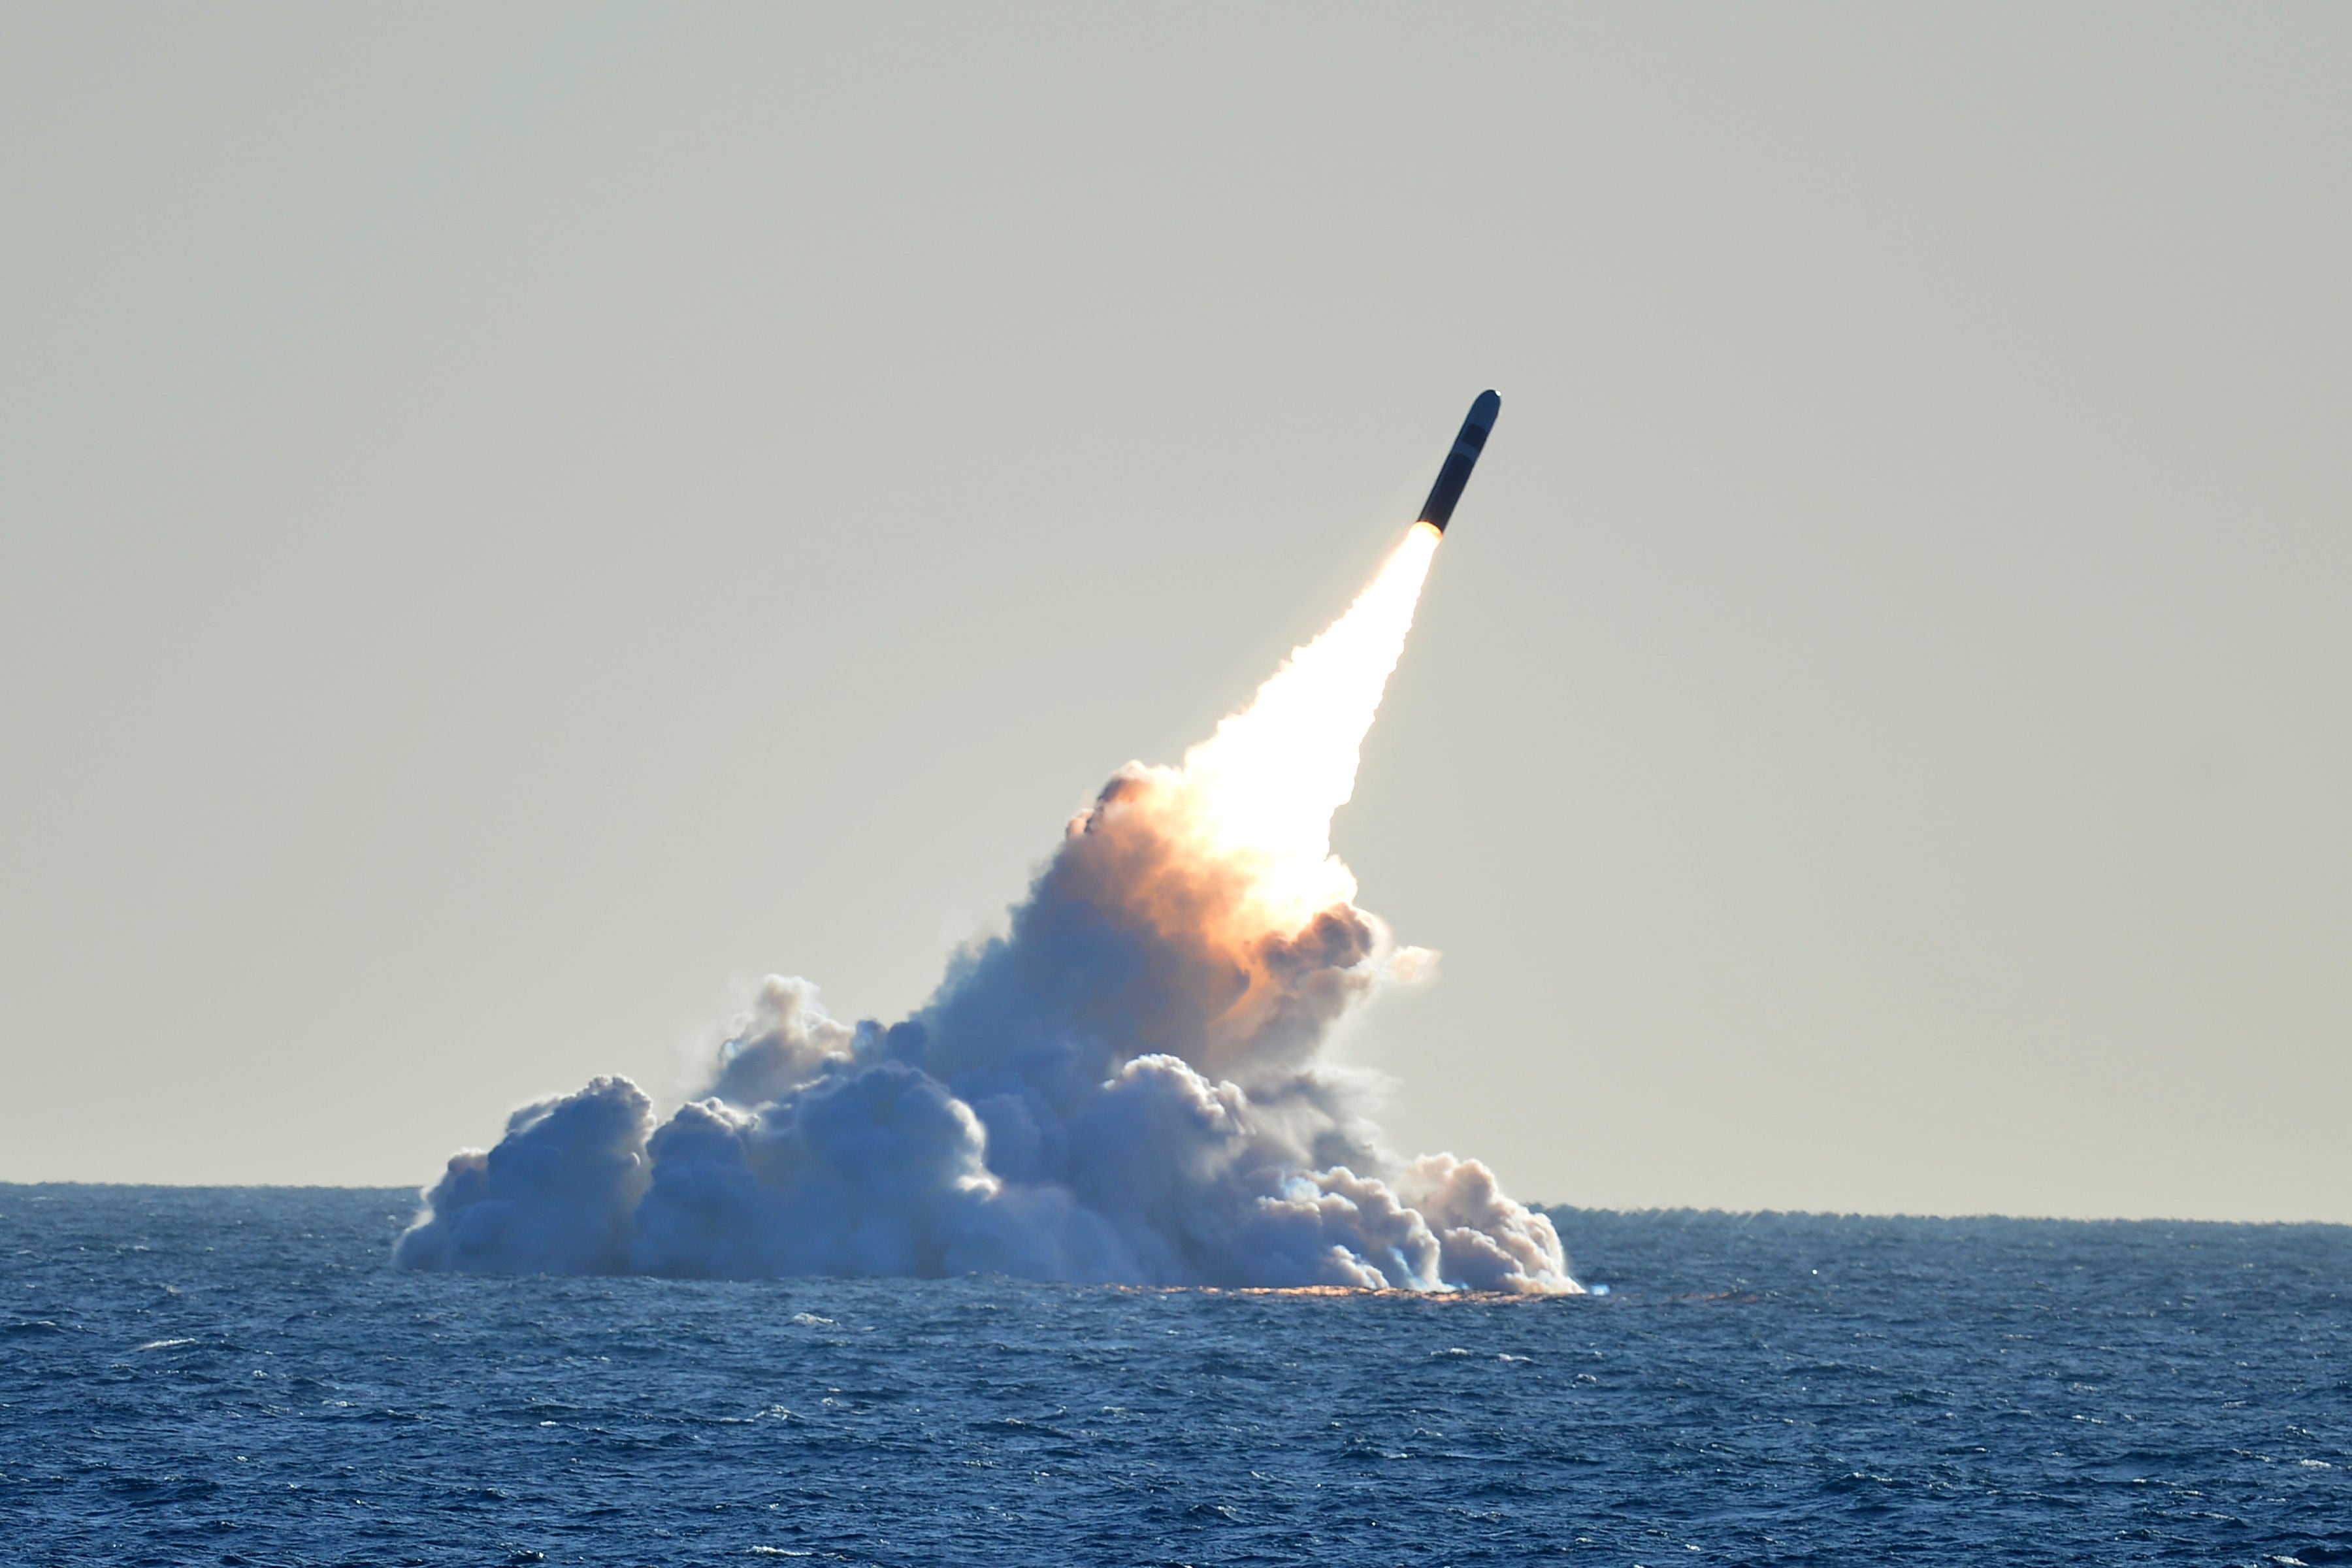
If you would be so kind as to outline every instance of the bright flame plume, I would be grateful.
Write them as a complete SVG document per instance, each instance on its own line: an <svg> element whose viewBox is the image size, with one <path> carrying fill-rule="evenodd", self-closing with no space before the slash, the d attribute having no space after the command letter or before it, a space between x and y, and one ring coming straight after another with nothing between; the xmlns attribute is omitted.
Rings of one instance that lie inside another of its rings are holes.
<svg viewBox="0 0 2352 1568"><path fill-rule="evenodd" d="M1195 826L1213 851L1246 870L1253 878L1255 900L1269 927L1292 932L1331 906L1353 900L1357 884L1345 865L1330 853L1331 816L1353 794L1362 744L1403 647L1440 534L1427 523L1415 523L1372 582L1342 616L1311 642L1297 649L1244 710L1223 719L1213 737L1188 750L1179 780Z"/></svg>

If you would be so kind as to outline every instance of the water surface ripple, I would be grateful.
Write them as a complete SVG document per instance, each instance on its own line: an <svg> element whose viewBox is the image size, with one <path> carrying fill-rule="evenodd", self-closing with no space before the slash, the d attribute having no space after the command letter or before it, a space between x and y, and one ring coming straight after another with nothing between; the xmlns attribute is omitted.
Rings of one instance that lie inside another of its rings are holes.
<svg viewBox="0 0 2352 1568"><path fill-rule="evenodd" d="M876 1564L1732 1563L2352 1563L2352 1227L1555 1213L1580 1277L1612 1286L1601 1299L1450 1299L1067 1289L1001 1280L722 1282L415 1275L385 1266L413 1194L393 1191L0 1186L0 1556L13 1563L719 1563L788 1558Z"/></svg>

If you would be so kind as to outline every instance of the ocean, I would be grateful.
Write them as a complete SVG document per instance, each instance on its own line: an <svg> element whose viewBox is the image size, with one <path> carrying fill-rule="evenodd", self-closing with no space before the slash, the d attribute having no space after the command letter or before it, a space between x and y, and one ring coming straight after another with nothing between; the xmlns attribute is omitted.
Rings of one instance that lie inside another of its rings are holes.
<svg viewBox="0 0 2352 1568"><path fill-rule="evenodd" d="M390 1241L415 1207L409 1191L0 1185L0 1553L9 1564L717 1564L782 1560L882 1564L2011 1563L2352 1563L2352 1227L1551 1211L1591 1298L1551 1299L1073 1288L989 1279L735 1282L414 1274L389 1268Z"/></svg>

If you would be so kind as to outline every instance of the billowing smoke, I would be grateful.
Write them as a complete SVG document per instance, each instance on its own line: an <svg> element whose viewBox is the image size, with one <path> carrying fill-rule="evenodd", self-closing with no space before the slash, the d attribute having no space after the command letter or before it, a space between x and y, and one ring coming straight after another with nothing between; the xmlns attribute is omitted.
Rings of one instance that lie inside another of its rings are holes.
<svg viewBox="0 0 2352 1568"><path fill-rule="evenodd" d="M772 977L718 1058L707 1093L658 1122L649 1099L626 1079L608 1078L514 1112L495 1148L456 1155L395 1251L399 1264L423 1268L719 1277L1005 1275L1078 1282L1576 1291L1549 1220L1504 1195L1486 1166L1444 1154L1403 1162L1386 1152L1365 1114L1362 1081L1320 1057L1332 1025L1381 986L1426 963L1352 901L1355 883L1328 847L1330 814L1352 794L1359 749L1408 631L1436 535L1418 526L1349 612L1292 660L1178 769L1129 764L1074 820L1002 935L960 954L926 1006L895 1026L830 1018L806 981Z"/></svg>

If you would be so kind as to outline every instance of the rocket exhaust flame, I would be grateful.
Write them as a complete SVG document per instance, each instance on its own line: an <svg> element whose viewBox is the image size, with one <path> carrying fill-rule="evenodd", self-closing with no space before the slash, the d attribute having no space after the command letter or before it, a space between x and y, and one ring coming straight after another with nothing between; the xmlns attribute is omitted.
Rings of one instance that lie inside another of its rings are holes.
<svg viewBox="0 0 2352 1568"><path fill-rule="evenodd" d="M982 1270L1044 1279L1149 1284L1577 1292L1550 1221L1504 1195L1486 1166L1444 1153L1402 1162L1387 1152L1365 1113L1361 1079L1319 1058L1329 1027L1404 965L1384 925L1354 904L1355 880L1329 847L1331 816L1353 794L1360 746L1402 648L1438 538L1468 468L1449 458L1440 516L1417 522L1345 616L1304 647L1175 769L1129 764L1074 821L1001 935L960 953L929 1004L898 1025L834 1021L805 981L771 978L719 1055L708 1091L656 1126L646 1096L613 1077L516 1111L495 1148L455 1156L394 1254L403 1267L494 1271L639 1272L690 1277L929 1276Z"/></svg>
<svg viewBox="0 0 2352 1568"><path fill-rule="evenodd" d="M1213 736L1188 750L1180 777L1213 851L1248 867L1254 895L1273 925L1294 932L1321 910L1351 901L1357 889L1353 876L1330 852L1329 826L1333 816L1353 795L1361 746L1403 647L1439 536L1433 529L1415 523L1372 583L1341 618L1291 657L1258 690L1248 709L1222 720Z"/></svg>

